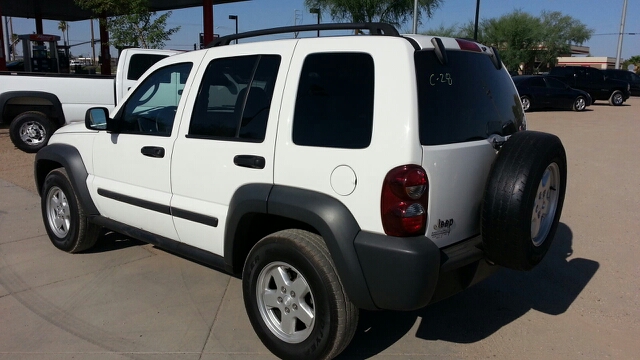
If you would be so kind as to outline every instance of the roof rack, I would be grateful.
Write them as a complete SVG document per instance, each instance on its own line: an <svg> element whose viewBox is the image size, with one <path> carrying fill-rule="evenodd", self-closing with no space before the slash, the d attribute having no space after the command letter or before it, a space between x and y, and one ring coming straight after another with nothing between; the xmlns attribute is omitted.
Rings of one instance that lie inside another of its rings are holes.
<svg viewBox="0 0 640 360"><path fill-rule="evenodd" d="M401 36L392 24L375 22L373 23L337 23L319 24L279 27L228 35L216 39L207 45L206 48L228 45L234 40L269 35L291 33L306 31L337 30L369 30L370 35Z"/></svg>

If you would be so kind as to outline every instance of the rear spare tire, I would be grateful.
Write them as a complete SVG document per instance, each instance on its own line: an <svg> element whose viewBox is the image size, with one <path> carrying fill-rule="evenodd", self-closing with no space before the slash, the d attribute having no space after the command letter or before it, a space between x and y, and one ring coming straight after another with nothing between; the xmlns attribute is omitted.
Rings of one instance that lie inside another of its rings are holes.
<svg viewBox="0 0 640 360"><path fill-rule="evenodd" d="M487 258L498 265L517 270L530 270L541 261L549 249L557 228L565 196L567 169L565 149L557 136L541 132L525 131L514 134L502 147L492 167L484 194L482 209L482 234L484 247Z"/></svg>

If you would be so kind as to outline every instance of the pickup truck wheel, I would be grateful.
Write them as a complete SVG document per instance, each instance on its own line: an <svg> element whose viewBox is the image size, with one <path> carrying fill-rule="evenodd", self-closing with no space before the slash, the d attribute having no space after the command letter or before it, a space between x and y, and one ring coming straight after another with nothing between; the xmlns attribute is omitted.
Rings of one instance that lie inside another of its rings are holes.
<svg viewBox="0 0 640 360"><path fill-rule="evenodd" d="M583 96L579 96L574 100L573 109L575 111L581 111L585 110L586 106L586 100Z"/></svg>
<svg viewBox="0 0 640 360"><path fill-rule="evenodd" d="M522 106L524 111L529 111L531 106L531 101L529 97L525 96L521 96L521 100Z"/></svg>
<svg viewBox="0 0 640 360"><path fill-rule="evenodd" d="M329 359L338 355L350 342L355 332L358 319L358 310L348 299L325 244L320 236L306 231L291 229L275 233L260 240L251 250L243 270L243 292L246 311L254 329L266 347L279 357L285 359Z"/></svg>
<svg viewBox="0 0 640 360"><path fill-rule="evenodd" d="M44 113L33 111L27 111L16 116L12 121L10 127L10 136L11 140L16 147L21 150L28 153L35 153L43 147L47 145L48 141L55 129L53 124Z"/></svg>
<svg viewBox="0 0 640 360"><path fill-rule="evenodd" d="M620 106L623 104L624 100L622 92L618 90L617 90L613 92L609 100L610 105L615 106Z"/></svg>
<svg viewBox="0 0 640 360"><path fill-rule="evenodd" d="M98 225L88 222L85 212L74 191L65 169L61 168L52 171L47 175L42 188L41 208L46 230L53 245L62 250L70 253L74 253L89 249L96 243L100 229Z"/></svg>
<svg viewBox="0 0 640 360"><path fill-rule="evenodd" d="M494 163L486 186L482 208L482 234L485 253L489 260L499 265L518 270L530 270L542 260L551 245L559 222L565 194L567 170L565 149L557 136L540 132L524 131L515 134L504 144Z"/></svg>

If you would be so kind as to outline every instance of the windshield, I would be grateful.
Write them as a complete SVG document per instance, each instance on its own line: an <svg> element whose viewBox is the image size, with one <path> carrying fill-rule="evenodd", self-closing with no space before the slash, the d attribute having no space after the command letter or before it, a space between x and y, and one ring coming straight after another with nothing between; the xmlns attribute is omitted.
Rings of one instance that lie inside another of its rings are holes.
<svg viewBox="0 0 640 360"><path fill-rule="evenodd" d="M433 50L423 50L415 52L418 91L420 140L423 145L438 145L485 139L494 133L505 136L524 128L524 115L519 97L508 72L503 68L498 71L488 55L476 52L448 50L447 54L448 60L445 66L441 64Z"/></svg>

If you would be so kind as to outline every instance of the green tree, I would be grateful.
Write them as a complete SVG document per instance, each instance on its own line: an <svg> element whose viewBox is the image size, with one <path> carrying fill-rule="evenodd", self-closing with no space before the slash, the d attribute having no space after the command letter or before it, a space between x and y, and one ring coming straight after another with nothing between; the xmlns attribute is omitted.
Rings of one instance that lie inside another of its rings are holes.
<svg viewBox="0 0 640 360"><path fill-rule="evenodd" d="M636 74L640 74L640 55L635 55L626 60L622 62L621 67L623 69L627 69L629 65L633 64L636 67L635 72Z"/></svg>
<svg viewBox="0 0 640 360"><path fill-rule="evenodd" d="M483 29L483 37L482 41L488 45L496 46L500 50L501 58L509 70L516 70L521 63L530 64L534 62L536 54L540 47L543 37L543 33L540 20L536 17L522 11L518 10L500 17L487 20L483 20L480 24Z"/></svg>
<svg viewBox="0 0 640 360"><path fill-rule="evenodd" d="M167 20L172 12L167 12L161 15L157 16L155 12L149 12L148 0L74 0L80 7L91 10L98 15L108 14L109 15L116 15L108 18L107 23L107 27L110 34L110 44L119 49L130 47L155 48L160 48L164 47L165 41L169 40L171 35L177 32L181 27L176 27L167 29Z"/></svg>
<svg viewBox="0 0 640 360"><path fill-rule="evenodd" d="M59 21L58 24L58 29L61 30L63 36L62 37L65 45L68 45L69 43L68 32L69 27L66 21Z"/></svg>
<svg viewBox="0 0 640 360"><path fill-rule="evenodd" d="M576 19L558 12L542 12L540 19L541 21L541 43L544 50L536 52L536 59L539 63L537 70L540 66L551 65L556 65L557 57L570 54L570 48L572 44L581 45L592 36L593 30L588 28L587 26Z"/></svg>
<svg viewBox="0 0 640 360"><path fill-rule="evenodd" d="M351 22L384 22L396 25L403 24L413 17L414 0L305 0L305 4L308 9L318 8L324 13L329 13L333 20ZM418 19L424 14L428 17L432 16L434 10L438 8L443 0L418 0Z"/></svg>

